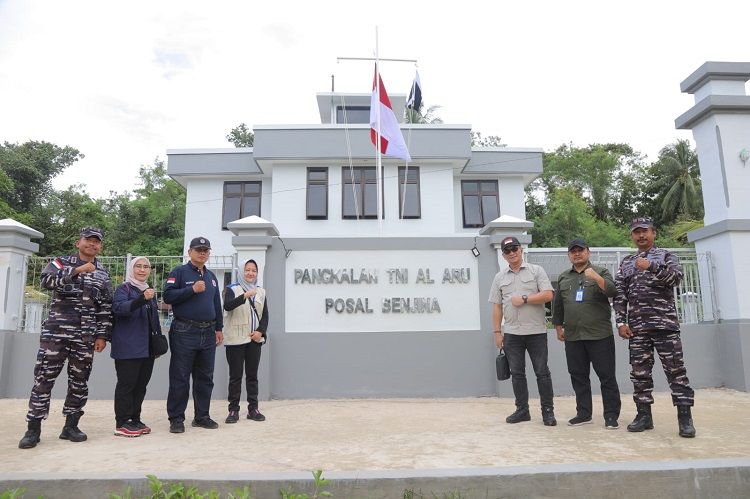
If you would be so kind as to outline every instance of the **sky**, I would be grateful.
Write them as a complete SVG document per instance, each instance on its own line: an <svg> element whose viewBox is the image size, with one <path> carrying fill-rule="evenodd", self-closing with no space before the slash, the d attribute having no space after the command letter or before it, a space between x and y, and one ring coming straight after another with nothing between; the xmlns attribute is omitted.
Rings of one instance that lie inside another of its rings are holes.
<svg viewBox="0 0 750 499"><path fill-rule="evenodd" d="M625 142L653 160L662 147L679 139L692 139L691 132L675 130L674 119L694 105L693 95L681 94L679 84L706 61L750 61L750 2L722 0L540 1L511 2L466 0L461 2L407 1L282 1L278 2L161 0L119 2L39 0L0 0L0 141L14 143L37 140L75 147L86 156L53 181L58 190L81 183L96 198L138 188L138 169L165 158L167 149L232 147L225 137L235 125L319 124L315 93L330 91L333 74L336 91L369 93L372 85L372 62L337 60L343 57L374 57L376 47L381 58L416 59L426 105L440 105L436 114L449 124L467 124L484 135L498 135L509 147L539 147L549 152L565 142L584 147L590 143ZM407 93L415 73L414 63L383 62L380 70L389 94Z"/></svg>

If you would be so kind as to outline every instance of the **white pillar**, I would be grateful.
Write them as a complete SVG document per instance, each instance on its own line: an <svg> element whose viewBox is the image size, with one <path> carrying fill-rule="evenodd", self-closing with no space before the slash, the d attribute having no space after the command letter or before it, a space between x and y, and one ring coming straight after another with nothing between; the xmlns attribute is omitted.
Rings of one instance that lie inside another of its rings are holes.
<svg viewBox="0 0 750 499"><path fill-rule="evenodd" d="M39 244L31 242L32 238L39 239L44 237L42 233L12 219L7 218L0 221L0 330L7 331L17 331L22 317L27 270L26 258L39 250Z"/></svg>
<svg viewBox="0 0 750 499"><path fill-rule="evenodd" d="M745 94L745 82L750 79L750 63L707 62L681 83L681 91L695 95L695 105L675 121L677 129L691 129L696 143L701 175L705 213L705 226L688 234L689 240L695 243L697 253L711 252L714 268L714 278L718 319L750 321L750 279L750 259L746 258L750 250L750 197L746 194L750 181L750 161L742 161L743 150L750 151L750 97ZM701 278L702 284L709 284L707 268L702 268Z"/></svg>
<svg viewBox="0 0 750 499"><path fill-rule="evenodd" d="M237 254L237 272L242 273L246 260L253 259L258 263L258 282L261 287L265 287L267 251L273 242L273 237L279 235L278 230L273 223L256 216L250 216L227 224L227 228L233 232L232 243ZM268 344L264 346L258 376L260 381L259 386L259 400L270 400L271 388L270 348L273 348L273 341L270 337ZM275 301L279 303L276 310L283 310L280 304L283 297L268 296L271 309ZM269 330L269 334L273 334L273 330Z"/></svg>

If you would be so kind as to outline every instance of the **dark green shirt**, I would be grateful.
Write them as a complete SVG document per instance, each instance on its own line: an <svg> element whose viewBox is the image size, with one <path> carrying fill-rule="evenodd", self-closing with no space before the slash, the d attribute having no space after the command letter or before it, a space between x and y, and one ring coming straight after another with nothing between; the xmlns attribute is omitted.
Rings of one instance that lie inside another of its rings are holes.
<svg viewBox="0 0 750 499"><path fill-rule="evenodd" d="M558 288L553 300L553 324L564 326L566 341L592 340L602 339L613 335L613 328L611 320L611 309L608 297L616 296L616 288L610 272L605 268L589 264L605 281L605 287L603 291L596 282L585 277L582 271L577 273L573 267L559 275L558 282ZM583 290L582 301L576 301L576 296L579 289Z"/></svg>

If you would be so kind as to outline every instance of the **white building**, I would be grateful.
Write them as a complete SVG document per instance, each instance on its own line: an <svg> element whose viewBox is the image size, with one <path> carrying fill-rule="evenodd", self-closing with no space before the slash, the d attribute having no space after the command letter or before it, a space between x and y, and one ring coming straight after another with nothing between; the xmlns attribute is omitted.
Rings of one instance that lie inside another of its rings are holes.
<svg viewBox="0 0 750 499"><path fill-rule="evenodd" d="M265 366L272 383L269 395L278 398L321 396L360 396L489 395L497 393L492 374L494 354L487 294L500 259L491 245L507 234L515 234L524 243L530 242L524 204L524 187L543 171L541 148L471 148L471 125L403 124L404 95L390 96L413 162L382 157L383 220L377 220L377 183L375 149L371 141L369 120L370 94L322 93L317 96L321 123L308 125L255 125L254 148L168 150L168 174L187 189L185 241L200 235L210 239L215 256L237 253L240 264L250 257L259 261L261 282L268 289L271 314L270 366ZM396 341L404 359L392 358ZM448 363L450 382L435 382L436 378L445 376ZM228 281L231 269L214 269ZM389 375L381 373L388 355ZM292 358L297 369L287 369ZM456 353L458 340L465 347Z"/></svg>

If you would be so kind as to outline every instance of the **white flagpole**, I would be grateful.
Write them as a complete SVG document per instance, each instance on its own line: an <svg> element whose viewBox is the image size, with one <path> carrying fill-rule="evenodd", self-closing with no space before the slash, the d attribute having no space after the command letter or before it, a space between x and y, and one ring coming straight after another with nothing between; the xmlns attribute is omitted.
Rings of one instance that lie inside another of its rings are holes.
<svg viewBox="0 0 750 499"><path fill-rule="evenodd" d="M376 178L377 200L377 217L378 221L379 235L382 235L383 231L381 214L383 201L381 193L381 179L382 165L381 142L381 119L380 74L378 60L379 55L378 38L378 28L377 25L375 29L376 35L376 47L375 51L376 71L377 122L377 133Z"/></svg>

